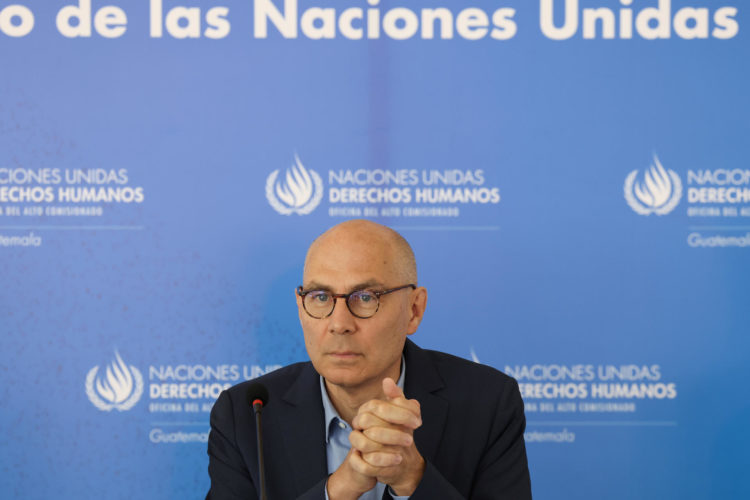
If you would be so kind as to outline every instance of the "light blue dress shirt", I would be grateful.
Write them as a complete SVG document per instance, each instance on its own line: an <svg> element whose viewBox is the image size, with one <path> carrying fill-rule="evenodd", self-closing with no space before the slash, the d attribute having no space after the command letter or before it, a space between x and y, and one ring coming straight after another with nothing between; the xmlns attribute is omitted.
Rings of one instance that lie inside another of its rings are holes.
<svg viewBox="0 0 750 500"><path fill-rule="evenodd" d="M321 375L320 380L322 400L326 427L326 445L328 474L334 473L343 462L351 447L348 437L352 429L350 425L340 417L328 396L323 377ZM384 483L377 482L374 488L360 496L358 500L381 500L386 487ZM397 384L403 391L405 376L405 360L402 355L400 376ZM396 496L391 489L389 491L394 500L408 500L409 496ZM329 499L326 485L325 494L326 500Z"/></svg>

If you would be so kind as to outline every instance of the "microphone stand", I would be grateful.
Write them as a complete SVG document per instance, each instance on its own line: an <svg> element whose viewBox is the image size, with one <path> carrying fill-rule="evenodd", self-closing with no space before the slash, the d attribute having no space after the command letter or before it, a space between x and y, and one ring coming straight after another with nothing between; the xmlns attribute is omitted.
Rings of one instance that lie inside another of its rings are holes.
<svg viewBox="0 0 750 500"><path fill-rule="evenodd" d="M262 434L261 411L263 406L263 402L257 398L253 403L253 407L255 415L257 438L257 446L259 466L260 488L261 500L267 500L265 477L265 469L263 449L262 438Z"/></svg>

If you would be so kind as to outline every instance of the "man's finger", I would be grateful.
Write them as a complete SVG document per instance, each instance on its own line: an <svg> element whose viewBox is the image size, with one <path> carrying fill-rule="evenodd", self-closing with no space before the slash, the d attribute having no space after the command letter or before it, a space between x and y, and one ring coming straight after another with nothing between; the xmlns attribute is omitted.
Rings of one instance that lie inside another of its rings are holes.
<svg viewBox="0 0 750 500"><path fill-rule="evenodd" d="M414 429L418 428L421 424L421 417L417 405L409 405L408 409L389 402L377 400L370 400L362 405L359 409L358 416L366 413L370 413L379 418L391 424L402 425ZM416 413L412 410L417 409Z"/></svg>
<svg viewBox="0 0 750 500"><path fill-rule="evenodd" d="M402 456L397 453L371 452L373 453L363 453L362 458L365 462L374 467L391 467L400 464L403 460Z"/></svg>
<svg viewBox="0 0 750 500"><path fill-rule="evenodd" d="M370 413L356 415L352 422L354 430L350 435L350 441L353 434L356 436L360 434L383 445L404 446L409 446L413 443L412 429L404 426L389 423Z"/></svg>
<svg viewBox="0 0 750 500"><path fill-rule="evenodd" d="M406 435L400 434L387 435L380 441L377 435L373 437L370 429L364 432L355 431L349 432L349 441L353 448L363 453L372 453L378 451L393 453L399 453L401 447L408 446L413 442L413 438L407 434Z"/></svg>
<svg viewBox="0 0 750 500"><path fill-rule="evenodd" d="M421 416L421 406L416 399L408 399L402 397L398 398L389 399L387 402L394 405L408 410L416 415Z"/></svg>
<svg viewBox="0 0 750 500"><path fill-rule="evenodd" d="M410 433L395 429L380 427L372 427L363 431L364 436L373 441L384 445L399 446L405 447L410 446L413 442L413 438Z"/></svg>
<svg viewBox="0 0 750 500"><path fill-rule="evenodd" d="M380 471L377 467L370 464L363 459L361 453L356 450L352 450L352 453L349 454L349 463L352 468L357 472L363 475L372 477L376 477Z"/></svg>
<svg viewBox="0 0 750 500"><path fill-rule="evenodd" d="M386 427L394 425L379 417L370 412L363 412L357 414L352 421L352 428L359 430L363 430L368 428L377 426Z"/></svg>

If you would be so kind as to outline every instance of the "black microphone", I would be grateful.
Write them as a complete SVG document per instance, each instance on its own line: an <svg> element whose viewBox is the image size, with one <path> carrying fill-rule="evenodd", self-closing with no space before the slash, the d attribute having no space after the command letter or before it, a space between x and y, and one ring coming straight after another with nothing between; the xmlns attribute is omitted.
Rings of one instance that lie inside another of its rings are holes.
<svg viewBox="0 0 750 500"><path fill-rule="evenodd" d="M262 383L254 382L248 388L246 394L248 402L252 407L255 413L259 470L261 500L267 500L265 480L265 470L262 437L261 412L263 407L268 403L269 395L267 388Z"/></svg>

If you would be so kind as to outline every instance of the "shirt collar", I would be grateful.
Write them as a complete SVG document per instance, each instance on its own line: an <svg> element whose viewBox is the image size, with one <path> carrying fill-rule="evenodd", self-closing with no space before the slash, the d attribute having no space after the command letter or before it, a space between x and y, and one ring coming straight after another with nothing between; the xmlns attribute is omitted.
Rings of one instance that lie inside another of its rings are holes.
<svg viewBox="0 0 750 500"><path fill-rule="evenodd" d="M320 384L323 408L324 408L325 430L325 435L326 443L329 443L329 435L331 424L337 419L342 422L344 421L340 416L331 401L327 392L325 385L324 379L321 375L319 378ZM402 354L401 361L400 374L397 385L403 392L405 376L405 359Z"/></svg>

